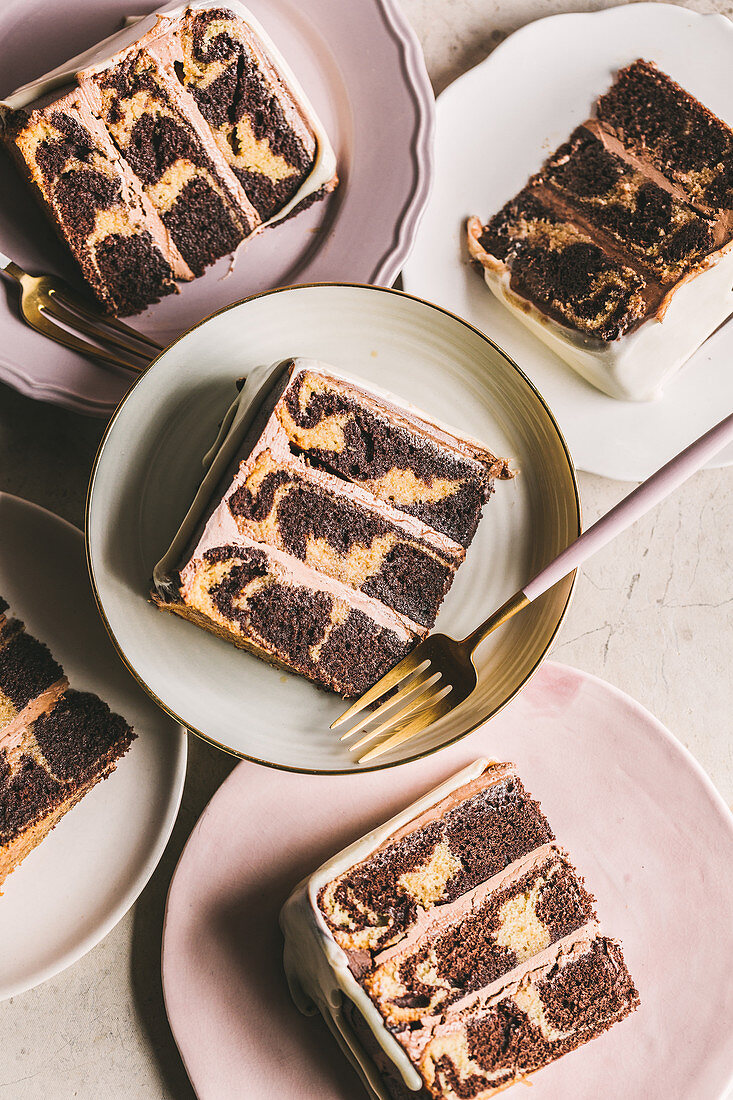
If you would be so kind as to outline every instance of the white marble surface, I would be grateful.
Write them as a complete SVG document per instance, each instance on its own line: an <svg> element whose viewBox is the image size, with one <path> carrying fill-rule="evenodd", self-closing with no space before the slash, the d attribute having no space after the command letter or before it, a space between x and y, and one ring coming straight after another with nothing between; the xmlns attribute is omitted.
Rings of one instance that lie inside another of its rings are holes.
<svg viewBox="0 0 733 1100"><path fill-rule="evenodd" d="M690 484L596 558L583 570L570 611L552 656L603 677L636 697L665 722L699 759L730 804L733 800L733 741L730 735L731 701L730 641L733 628L732 536L733 532L733 471L701 471ZM0 1100L143 1098L189 1100L193 1096L166 1022L159 976L159 955L165 895L176 860L202 808L232 767L232 759L193 739L181 814L163 860L135 907L102 943L68 971L40 987L0 1005ZM87 478L102 428L101 423L31 402L0 386L0 489L34 500L81 526ZM561 11L597 9L612 5L597 0L401 0L421 39L436 92L488 53L505 36L524 22ZM587 475L579 476L586 525L628 492L630 486ZM732 0L691 0L689 7L733 15Z"/></svg>

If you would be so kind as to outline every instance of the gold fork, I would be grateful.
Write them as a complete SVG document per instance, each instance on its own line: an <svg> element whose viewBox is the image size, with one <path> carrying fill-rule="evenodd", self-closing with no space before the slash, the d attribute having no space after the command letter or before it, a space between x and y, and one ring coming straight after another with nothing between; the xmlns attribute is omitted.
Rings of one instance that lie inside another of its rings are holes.
<svg viewBox="0 0 733 1100"><path fill-rule="evenodd" d="M160 344L91 305L73 291L62 279L48 275L35 277L28 274L0 251L0 269L17 281L21 288L20 308L23 318L31 327L60 344L84 355L136 373L144 371L151 360L163 348ZM68 330L69 327L98 341L98 345L87 342Z"/></svg>
<svg viewBox="0 0 733 1100"><path fill-rule="evenodd" d="M356 750L382 734L390 735L358 759L360 763L376 758L419 734L463 702L475 689L478 677L473 658L475 650L487 636L562 579L668 495L728 443L733 441L733 418L731 414L674 458L643 483L586 531L500 608L461 642L439 633L429 636L334 721L330 729L337 728L372 705L381 702L380 706L364 715L341 736L344 741L361 730L367 731L350 749Z"/></svg>

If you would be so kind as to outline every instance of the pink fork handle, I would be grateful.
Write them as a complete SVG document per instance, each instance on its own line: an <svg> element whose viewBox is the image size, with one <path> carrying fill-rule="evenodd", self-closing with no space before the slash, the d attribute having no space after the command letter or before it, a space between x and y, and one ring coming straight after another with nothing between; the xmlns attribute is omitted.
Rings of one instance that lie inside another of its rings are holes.
<svg viewBox="0 0 733 1100"><path fill-rule="evenodd" d="M529 582L523 590L528 600L533 601L589 558L670 494L728 443L733 441L733 414L732 413L689 446L634 490L587 530Z"/></svg>

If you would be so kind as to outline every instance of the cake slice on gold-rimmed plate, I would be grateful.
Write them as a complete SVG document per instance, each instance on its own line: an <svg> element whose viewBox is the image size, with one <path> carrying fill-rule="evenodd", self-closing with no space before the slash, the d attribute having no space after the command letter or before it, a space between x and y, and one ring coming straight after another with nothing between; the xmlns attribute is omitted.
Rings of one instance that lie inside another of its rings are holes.
<svg viewBox="0 0 733 1100"><path fill-rule="evenodd" d="M153 571L153 602L274 663L297 672L345 696L360 695L403 657L429 632L473 538L496 479L511 478L509 463L478 442L435 421L394 395L312 359L294 358L252 372L223 421L217 441L205 459L206 475L171 546Z"/></svg>
<svg viewBox="0 0 733 1100"><path fill-rule="evenodd" d="M343 708L336 695L273 666L147 602L153 573L155 596L168 610L199 614L230 641L254 642L279 663L309 674L336 662L336 640L343 660L342 690L360 664L370 675L380 648L367 626L392 622L391 639L405 645L437 621L439 629L461 636L566 546L580 529L571 462L550 412L516 366L476 330L436 307L392 290L323 283L256 296L215 315L165 351L137 383L109 426L92 475L88 511L90 569L101 609L120 650L156 699L202 736L259 761L295 769L351 771L360 765L328 728ZM573 582L570 577L505 626L498 646L489 639L481 649L478 692L409 747L410 755L433 751L494 714L537 667L562 616ZM244 454L234 419L268 377L269 364L292 364L295 356L305 370L293 373L291 420L266 445L263 436L275 397L252 437L263 445ZM363 642L349 652L344 611L358 599ZM244 396L232 404L235 381L246 376ZM383 759L388 766L408 757L399 750ZM380 402L388 407L386 421L376 416ZM300 389L300 375L317 385Z"/></svg>

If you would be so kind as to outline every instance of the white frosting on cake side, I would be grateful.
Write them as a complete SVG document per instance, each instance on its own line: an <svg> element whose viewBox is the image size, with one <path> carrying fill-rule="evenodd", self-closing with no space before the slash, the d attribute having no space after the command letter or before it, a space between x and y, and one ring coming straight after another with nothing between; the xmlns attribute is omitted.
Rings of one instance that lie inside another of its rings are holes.
<svg viewBox="0 0 733 1100"><path fill-rule="evenodd" d="M172 594L170 574L178 568L184 553L209 507L218 484L235 457L264 399L283 374L290 361L286 360L267 366L259 366L250 371L242 389L225 413L214 443L203 459L205 474L193 501L170 546L153 570L153 581L156 591L164 597Z"/></svg>
<svg viewBox="0 0 733 1100"><path fill-rule="evenodd" d="M126 26L101 42L33 81L17 89L0 103L0 116L5 112L29 107L37 100L74 82L78 72L84 69L102 69L119 53L131 47L147 34L155 31L159 15L173 20L188 9L197 10L224 8L232 11L243 20L260 40L278 72L280 81L299 105L306 117L316 139L316 157L311 171L295 194L271 219L257 226L256 232L287 217L297 205L310 196L315 194L334 179L336 172L336 157L325 130L309 100L292 70L270 37L256 18L239 0L194 0L187 4L174 1Z"/></svg>
<svg viewBox="0 0 733 1100"><path fill-rule="evenodd" d="M353 866L364 861L395 834L461 787L479 778L494 761L480 758L419 799L393 818L343 850L296 887L281 911L280 924L285 938L284 967L293 1000L302 1013L312 1015L318 1009L332 1026L339 1028L343 1041L348 1043L350 1060L360 1068L362 1077L369 1081L373 1094L381 1100L390 1100L371 1059L354 1039L350 1028L344 1029L342 1005L344 995L352 1001L366 1021L379 1045L398 1070L408 1088L417 1092L422 1086L422 1079L402 1047L387 1028L379 1011L349 969L347 954L335 941L317 905L318 894L321 888Z"/></svg>
<svg viewBox="0 0 733 1100"><path fill-rule="evenodd" d="M664 385L703 343L733 312L733 241L719 252L716 262L685 279L676 287L662 316L649 317L634 331L608 343L587 338L547 317L532 303L510 288L510 272L487 265L483 266L484 279L495 297L536 336L588 382L610 396L622 400L645 401L660 399Z"/></svg>

